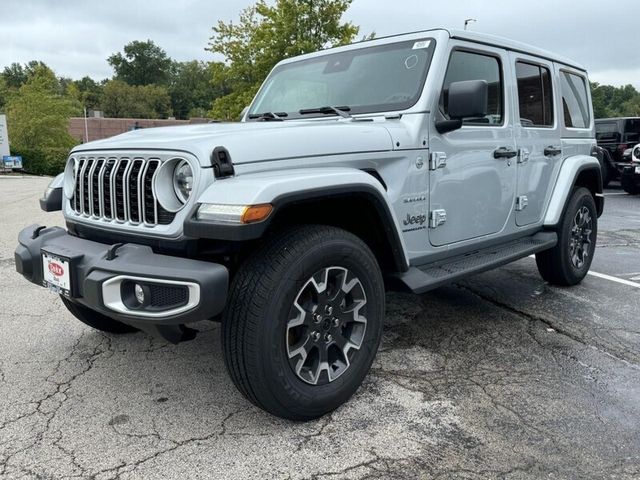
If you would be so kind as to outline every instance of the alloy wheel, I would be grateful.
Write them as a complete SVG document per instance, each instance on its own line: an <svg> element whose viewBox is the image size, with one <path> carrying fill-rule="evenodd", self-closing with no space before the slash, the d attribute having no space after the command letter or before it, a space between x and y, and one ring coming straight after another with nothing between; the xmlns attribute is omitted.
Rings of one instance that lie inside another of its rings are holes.
<svg viewBox="0 0 640 480"><path fill-rule="evenodd" d="M334 381L348 370L363 342L367 326L366 309L367 299L362 283L353 273L344 267L332 266L317 271L300 289L289 312L286 334L287 353L290 365L296 375L305 382L314 385L323 385Z"/></svg>
<svg viewBox="0 0 640 480"><path fill-rule="evenodd" d="M593 229L593 220L590 211L586 206L582 206L576 213L573 220L570 234L569 245L569 251L571 260L574 267L578 269L582 268L589 257L591 253L591 247L592 243L591 236Z"/></svg>

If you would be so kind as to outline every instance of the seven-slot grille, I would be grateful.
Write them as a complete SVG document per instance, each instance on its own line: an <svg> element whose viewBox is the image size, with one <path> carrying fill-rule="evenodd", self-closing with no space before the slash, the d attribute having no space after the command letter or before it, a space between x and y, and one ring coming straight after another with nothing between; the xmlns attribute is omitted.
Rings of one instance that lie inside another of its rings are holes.
<svg viewBox="0 0 640 480"><path fill-rule="evenodd" d="M170 224L176 214L164 210L155 197L152 186L154 175L162 163L159 158L125 157L89 157L77 157L76 186L71 202L71 207L77 214L95 218L135 224L144 224L149 226Z"/></svg>

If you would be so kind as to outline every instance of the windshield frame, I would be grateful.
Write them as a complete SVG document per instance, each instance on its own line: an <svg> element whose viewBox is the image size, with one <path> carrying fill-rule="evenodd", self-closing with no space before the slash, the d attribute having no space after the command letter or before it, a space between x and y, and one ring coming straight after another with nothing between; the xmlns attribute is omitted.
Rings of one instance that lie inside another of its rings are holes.
<svg viewBox="0 0 640 480"><path fill-rule="evenodd" d="M307 63L311 64L328 59L332 57L358 51L377 50L382 51L402 48L403 43L408 46L415 45L420 42L429 41L427 60L414 96L406 101L393 103L350 106L349 114L355 116L382 113L405 111L415 106L423 95L426 82L432 63L437 45L436 38L427 36L418 38L385 43L364 47L352 48L335 52L328 50L324 53L301 59L289 61L276 65L262 84L251 103L242 121L249 122L259 121L259 118L249 118L249 115L256 115L263 112L257 111L256 106L265 94L270 82L274 76L283 71ZM301 114L297 111L287 111L287 116L282 119L286 121L292 120L322 118L328 117L328 113L306 114ZM311 109L330 106L328 105L305 105L302 109ZM331 115L332 119L337 115Z"/></svg>

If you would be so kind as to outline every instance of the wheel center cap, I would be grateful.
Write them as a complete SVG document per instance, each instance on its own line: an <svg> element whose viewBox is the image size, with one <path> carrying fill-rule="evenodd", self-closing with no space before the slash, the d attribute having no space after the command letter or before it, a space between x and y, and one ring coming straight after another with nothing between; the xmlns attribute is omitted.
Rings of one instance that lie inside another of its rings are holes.
<svg viewBox="0 0 640 480"><path fill-rule="evenodd" d="M323 322L322 327L324 331L328 331L330 328L332 323L330 318L328 317L326 317Z"/></svg>

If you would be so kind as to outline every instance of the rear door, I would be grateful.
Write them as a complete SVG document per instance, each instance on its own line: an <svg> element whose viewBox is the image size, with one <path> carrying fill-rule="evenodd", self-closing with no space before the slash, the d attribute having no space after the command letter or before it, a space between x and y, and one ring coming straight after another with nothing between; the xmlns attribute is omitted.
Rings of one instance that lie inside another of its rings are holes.
<svg viewBox="0 0 640 480"><path fill-rule="evenodd" d="M555 106L555 100L557 80L554 76L553 63L538 58L511 52L511 64L516 82L514 105L516 109L515 131L516 145L518 149L517 165L516 218L516 225L523 226L537 223L541 221L562 161L561 131Z"/></svg>
<svg viewBox="0 0 640 480"><path fill-rule="evenodd" d="M430 217L429 240L432 245L440 246L497 233L504 229L513 207L515 187L515 149L510 102L510 98L506 93L510 75L508 53L501 49L458 41L451 41L449 62L443 81L439 102L435 107L435 119L447 119L447 97L449 85L454 82L472 80L486 80L489 85L489 103L488 116L465 120L461 129L443 134L438 133L432 121L430 127L429 142L430 154L438 159L438 165L432 164L430 174ZM504 156L505 151L512 157Z"/></svg>

